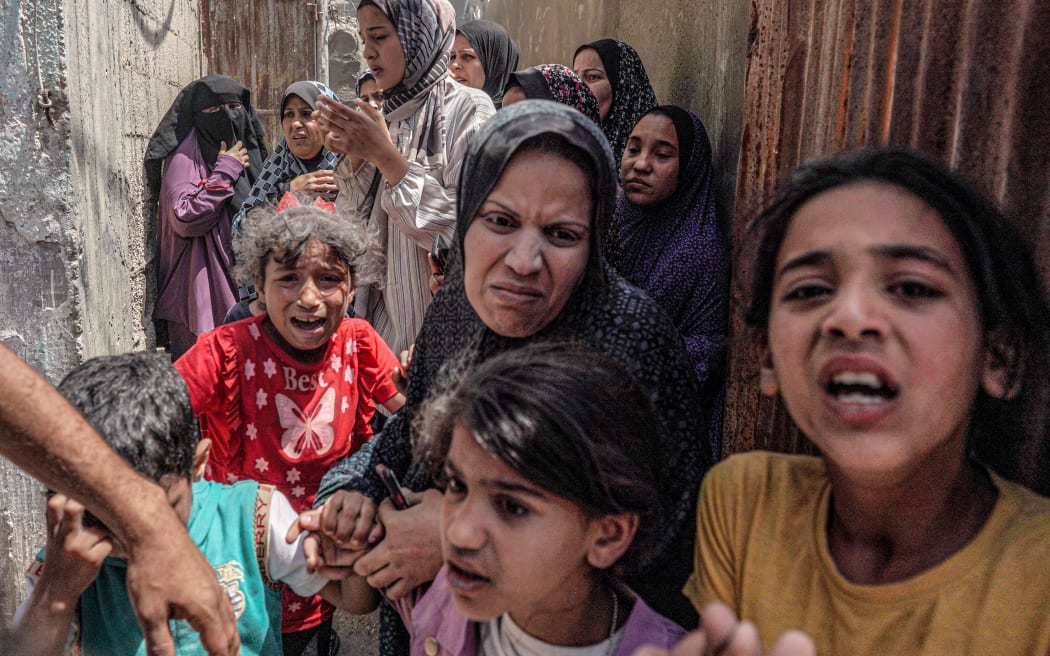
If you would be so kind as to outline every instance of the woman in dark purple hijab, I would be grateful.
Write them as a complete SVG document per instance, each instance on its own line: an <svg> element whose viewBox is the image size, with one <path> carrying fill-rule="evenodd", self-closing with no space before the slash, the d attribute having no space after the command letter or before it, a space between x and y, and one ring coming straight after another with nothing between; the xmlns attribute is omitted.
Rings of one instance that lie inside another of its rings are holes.
<svg viewBox="0 0 1050 656"><path fill-rule="evenodd" d="M620 274L649 294L667 312L684 339L705 399L711 403L710 443L715 455L720 454L722 397L724 378L724 347L727 328L729 249L716 215L710 141L699 117L678 106L664 105L651 110L640 118L627 140L620 171L623 191L617 202L607 248L607 258Z"/></svg>

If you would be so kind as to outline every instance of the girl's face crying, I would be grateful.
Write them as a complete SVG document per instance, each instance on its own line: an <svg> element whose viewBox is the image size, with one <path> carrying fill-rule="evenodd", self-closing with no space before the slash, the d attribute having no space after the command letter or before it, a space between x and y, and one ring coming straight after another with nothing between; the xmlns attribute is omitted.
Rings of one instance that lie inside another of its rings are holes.
<svg viewBox="0 0 1050 656"><path fill-rule="evenodd" d="M305 362L322 356L325 346L344 318L354 290L348 266L332 254L329 247L314 239L310 239L295 262L282 263L272 255L267 259L262 278L257 277L256 282L260 300L264 305L276 339L284 349Z"/></svg>

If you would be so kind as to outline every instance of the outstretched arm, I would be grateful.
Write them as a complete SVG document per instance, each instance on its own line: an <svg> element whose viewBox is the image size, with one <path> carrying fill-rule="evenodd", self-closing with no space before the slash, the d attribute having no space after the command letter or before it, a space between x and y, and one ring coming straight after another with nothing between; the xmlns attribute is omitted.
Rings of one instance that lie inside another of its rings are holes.
<svg viewBox="0 0 1050 656"><path fill-rule="evenodd" d="M127 581L129 596L139 618L150 654L174 655L174 647L167 622L171 618L186 619L201 635L202 644L211 655L238 654L239 637L232 608L212 569L190 539L160 488L142 477L113 452L82 417L44 379L5 347L0 346L0 453L51 488L79 499L112 530L114 538L129 550Z"/></svg>

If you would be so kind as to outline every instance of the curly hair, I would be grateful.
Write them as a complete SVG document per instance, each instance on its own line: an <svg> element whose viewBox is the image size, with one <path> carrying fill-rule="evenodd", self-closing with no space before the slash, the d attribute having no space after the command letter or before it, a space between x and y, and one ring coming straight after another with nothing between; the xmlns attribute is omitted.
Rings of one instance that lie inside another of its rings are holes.
<svg viewBox="0 0 1050 656"><path fill-rule="evenodd" d="M349 268L352 283L362 285L380 284L382 277L383 266L377 231L347 213L334 213L309 205L302 205L277 212L275 204L267 203L250 210L242 223L240 233L234 237L233 246L236 259L234 274L239 282L249 285L256 276L263 279L267 261L272 257L283 265L295 265L309 240L315 240L327 246L332 254Z"/></svg>
<svg viewBox="0 0 1050 656"><path fill-rule="evenodd" d="M500 354L474 368L465 368L452 375L451 389L437 389L424 405L413 424L415 459L439 478L456 426L464 427L484 450L496 457L532 483L581 507L590 517L631 512L639 517L639 526L631 546L613 568L613 575L635 574L642 559L660 534L664 514L657 486L658 452L649 436L656 417L652 405L629 371L607 358L572 343L540 343Z"/></svg>

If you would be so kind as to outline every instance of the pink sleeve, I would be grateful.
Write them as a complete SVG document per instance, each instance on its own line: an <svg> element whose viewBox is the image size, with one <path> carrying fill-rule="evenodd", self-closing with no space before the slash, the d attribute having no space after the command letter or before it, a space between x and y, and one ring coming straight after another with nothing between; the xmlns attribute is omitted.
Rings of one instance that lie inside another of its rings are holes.
<svg viewBox="0 0 1050 656"><path fill-rule="evenodd" d="M234 186L243 172L243 168L236 158L226 155L219 156L211 173L205 175L206 167L201 160L194 133L191 133L167 161L162 181L161 195L163 204L171 208L171 229L179 236L185 238L199 237L208 233L222 220L228 220L227 200L234 195ZM185 144L190 139L194 140L192 144Z"/></svg>
<svg viewBox="0 0 1050 656"><path fill-rule="evenodd" d="M386 402L397 394L398 390L392 379L392 373L400 364L397 358L385 342L369 323L363 322L364 326L358 339L359 350L358 361L362 392L366 394L380 404Z"/></svg>
<svg viewBox="0 0 1050 656"><path fill-rule="evenodd" d="M186 383L194 413L200 418L202 436L213 440L209 460L209 479L227 483L226 475L233 459L240 450L240 426L233 426L230 420L230 413L239 413L239 379L237 375L235 345L228 331L219 329L201 335L195 344L174 365Z"/></svg>

